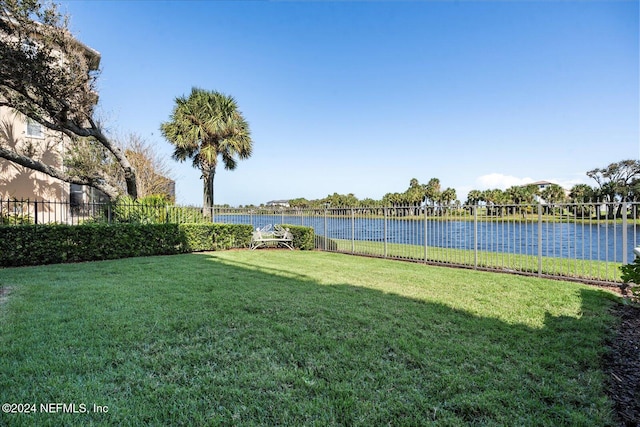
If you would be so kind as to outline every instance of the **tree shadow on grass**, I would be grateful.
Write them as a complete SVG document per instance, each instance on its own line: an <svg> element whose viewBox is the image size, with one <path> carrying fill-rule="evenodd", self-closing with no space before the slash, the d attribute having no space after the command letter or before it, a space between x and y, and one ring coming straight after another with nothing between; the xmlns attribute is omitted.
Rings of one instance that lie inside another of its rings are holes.
<svg viewBox="0 0 640 427"><path fill-rule="evenodd" d="M44 425L78 425L90 423L117 425L486 425L610 425L612 406L604 392L599 360L610 319L602 315L607 304L600 290L580 289L581 317L545 315L543 326L538 328L475 315L449 306L344 283L324 285L300 274L213 257L207 254L107 261L103 263L46 267L64 278L54 290L56 296L21 303L20 310L39 303L48 317L21 321L21 336L0 339L8 348L0 351L0 400L9 402L28 397L41 401L73 400L74 395L109 406L109 414L31 414L20 419ZM100 274L110 280L88 295L81 292L86 280ZM102 302L84 315L74 304L81 299L94 301L97 296ZM11 351L12 339L34 340L36 348ZM52 340L40 345L28 333L37 328ZM10 374L17 371L36 372L36 376ZM40 363L39 368L24 368L27 363ZM138 280L128 275L139 270ZM64 338L55 334L63 327Z"/></svg>
<svg viewBox="0 0 640 427"><path fill-rule="evenodd" d="M336 411L334 421L347 424L364 419L375 424L413 424L416 420L455 424L500 424L605 425L610 421L611 405L605 394L600 364L604 340L610 319L602 316L604 300L609 300L600 290L580 289L581 312L579 317L545 315L543 328L535 328L479 316L438 303L434 303L348 284L320 285L306 276L271 268L223 260L224 268L240 268L257 279L258 285L270 286L270 299L253 300L250 293L243 296L243 308L280 331L281 340L267 344L280 355L289 354L291 360L279 360L281 364L306 375L308 382L325 382L327 394L323 398L305 393L306 387L299 389L301 399L329 399L328 406ZM336 388L350 395L349 410L343 412L339 396L330 397Z"/></svg>

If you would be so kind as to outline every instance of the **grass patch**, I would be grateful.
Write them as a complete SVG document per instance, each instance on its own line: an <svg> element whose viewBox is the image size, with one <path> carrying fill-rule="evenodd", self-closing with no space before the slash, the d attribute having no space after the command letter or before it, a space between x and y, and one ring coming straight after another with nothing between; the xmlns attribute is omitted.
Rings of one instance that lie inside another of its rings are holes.
<svg viewBox="0 0 640 427"><path fill-rule="evenodd" d="M581 279L621 283L621 263L592 260L586 260L552 257L542 257L541 273L547 275ZM483 251L478 250L477 267L501 270L511 270L529 273L538 273L538 256L499 252ZM427 250L426 258L428 262L472 266L477 265L474 250L434 247L429 246ZM385 257L385 246L383 242L377 242L342 239L331 239L335 242L337 251L342 252ZM421 245L386 243L386 257L425 261L425 247Z"/></svg>
<svg viewBox="0 0 640 427"><path fill-rule="evenodd" d="M23 425L418 425L612 425L612 406L604 392L600 360L602 344L614 320L607 312L614 299L610 294L579 284L324 253L293 251L230 251L0 270L0 284L13 290L0 309L0 403L59 402L108 406L108 413L66 414L0 414L0 424Z"/></svg>

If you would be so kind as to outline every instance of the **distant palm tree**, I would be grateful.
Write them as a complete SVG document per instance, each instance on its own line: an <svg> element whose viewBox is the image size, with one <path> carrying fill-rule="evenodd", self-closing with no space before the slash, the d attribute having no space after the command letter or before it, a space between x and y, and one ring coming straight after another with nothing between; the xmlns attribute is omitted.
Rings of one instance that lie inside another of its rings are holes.
<svg viewBox="0 0 640 427"><path fill-rule="evenodd" d="M581 216L579 217L591 216L594 209L594 204L597 200L597 190L586 184L576 184L571 189L569 195L570 202L573 203L570 208L574 214Z"/></svg>
<svg viewBox="0 0 640 427"><path fill-rule="evenodd" d="M179 97L175 99L176 104L168 122L161 124L161 131L164 137L175 147L173 157L181 162L191 158L194 167L201 170L204 187L203 197L205 212L214 207L214 178L219 155L226 169L231 170L235 169L237 165L237 159L245 159L251 156L252 150L252 143L248 124L239 110L234 98L215 91L209 91L197 88L193 88L189 97Z"/></svg>
<svg viewBox="0 0 640 427"><path fill-rule="evenodd" d="M450 205L455 201L457 197L456 190L452 188L446 188L441 194L441 198L440 196L441 201L445 206L449 206Z"/></svg>
<svg viewBox="0 0 640 427"><path fill-rule="evenodd" d="M479 190L470 190L468 194L466 204L470 206L472 206L477 205L481 200L482 202L482 192Z"/></svg>
<svg viewBox="0 0 640 427"><path fill-rule="evenodd" d="M596 191L590 186L586 184L576 184L570 189L569 197L572 203L581 203L579 204L595 202L595 195Z"/></svg>
<svg viewBox="0 0 640 427"><path fill-rule="evenodd" d="M435 214L436 209L436 205L440 202L441 188L440 180L437 178L431 178L427 184L423 185L424 196L425 198L425 209L427 209L430 215Z"/></svg>
<svg viewBox="0 0 640 427"><path fill-rule="evenodd" d="M487 210L487 215L497 215L502 216L505 204L506 204L508 199L508 195L503 191L499 189L492 189L490 190L484 190L481 194L481 199L486 202Z"/></svg>
<svg viewBox="0 0 640 427"><path fill-rule="evenodd" d="M420 214L420 207L424 199L424 192L423 188L419 183L419 181L415 178L411 179L409 188L405 191L404 196L407 203L411 206L412 214L416 216Z"/></svg>
<svg viewBox="0 0 640 427"><path fill-rule="evenodd" d="M555 207L557 204L565 202L567 197L564 189L560 186L556 184L551 184L541 191L540 195L545 202L546 202L544 206L546 213L553 214Z"/></svg>

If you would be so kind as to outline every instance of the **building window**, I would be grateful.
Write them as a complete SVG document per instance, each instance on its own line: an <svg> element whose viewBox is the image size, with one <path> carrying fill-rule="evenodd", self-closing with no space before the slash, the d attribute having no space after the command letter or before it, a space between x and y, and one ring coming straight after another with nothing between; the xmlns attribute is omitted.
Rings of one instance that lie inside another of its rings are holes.
<svg viewBox="0 0 640 427"><path fill-rule="evenodd" d="M26 134L28 137L39 138L44 138L44 133L42 125L36 122L31 119L27 119L27 129Z"/></svg>
<svg viewBox="0 0 640 427"><path fill-rule="evenodd" d="M83 202L84 201L83 194L84 196L83 186L75 184L70 184L70 203L72 207L76 207L80 206Z"/></svg>

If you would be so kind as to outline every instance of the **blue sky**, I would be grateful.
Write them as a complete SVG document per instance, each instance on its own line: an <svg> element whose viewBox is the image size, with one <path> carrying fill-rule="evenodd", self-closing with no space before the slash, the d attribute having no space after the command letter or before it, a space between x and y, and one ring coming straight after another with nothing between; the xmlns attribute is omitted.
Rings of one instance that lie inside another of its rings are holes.
<svg viewBox="0 0 640 427"><path fill-rule="evenodd" d="M380 199L387 192L403 192L413 177L424 183L433 177L439 178L443 187L453 187L463 202L471 189L501 188L538 180L549 180L568 187L576 183L596 184L585 175L586 171L640 155L639 1L530 1L526 2L482 1L284 1L62 1L63 9L71 15L71 29L80 40L101 52L100 114L112 133L137 133L170 157L171 147L160 134L159 125L168 119L177 96L188 94L193 86L233 95L251 127L255 153L231 172L219 165L215 181L215 201L236 206L299 197L314 199L336 192ZM200 173L187 163L172 162L179 204L202 204Z"/></svg>

